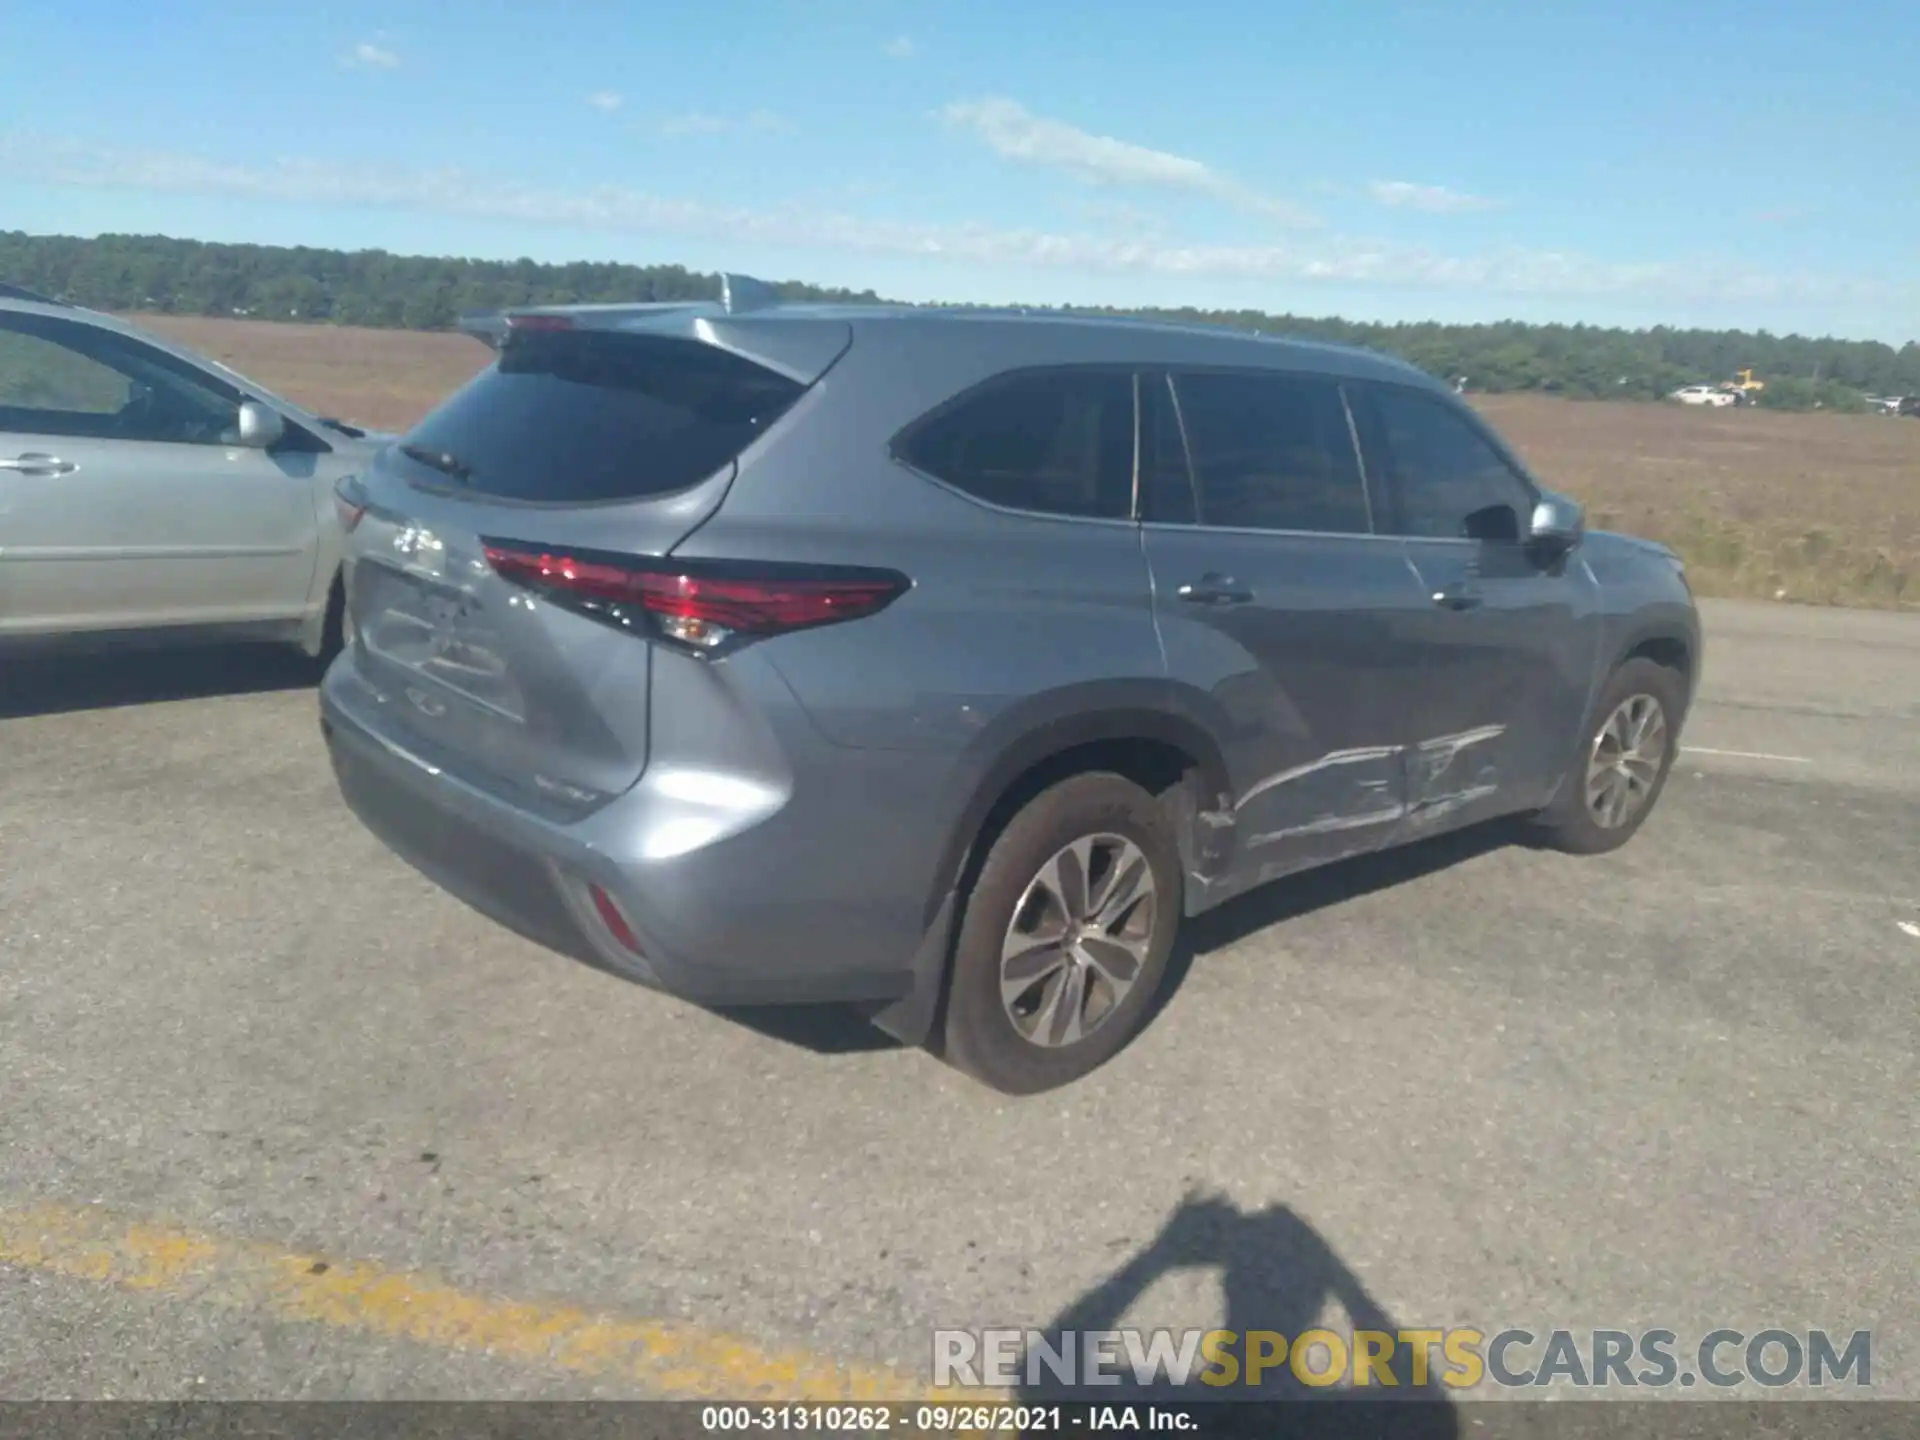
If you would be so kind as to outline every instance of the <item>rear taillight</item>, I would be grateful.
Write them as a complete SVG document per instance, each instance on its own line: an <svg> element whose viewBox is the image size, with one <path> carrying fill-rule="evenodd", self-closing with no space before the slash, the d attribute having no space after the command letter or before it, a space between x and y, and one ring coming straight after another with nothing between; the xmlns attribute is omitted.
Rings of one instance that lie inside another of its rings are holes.
<svg viewBox="0 0 1920 1440"><path fill-rule="evenodd" d="M587 888L591 901L600 920L607 930L622 947L636 955L642 954L641 947L633 929L618 905L605 890L597 884L589 883Z"/></svg>
<svg viewBox="0 0 1920 1440"><path fill-rule="evenodd" d="M355 478L349 475L336 484L334 491L335 506L343 530L351 535L366 512L367 505L360 493Z"/></svg>
<svg viewBox="0 0 1920 1440"><path fill-rule="evenodd" d="M861 567L631 557L584 551L552 552L506 540L484 540L486 560L501 577L575 611L626 629L642 629L707 654L743 637L764 637L866 617L878 613L909 589L912 582L897 572Z"/></svg>

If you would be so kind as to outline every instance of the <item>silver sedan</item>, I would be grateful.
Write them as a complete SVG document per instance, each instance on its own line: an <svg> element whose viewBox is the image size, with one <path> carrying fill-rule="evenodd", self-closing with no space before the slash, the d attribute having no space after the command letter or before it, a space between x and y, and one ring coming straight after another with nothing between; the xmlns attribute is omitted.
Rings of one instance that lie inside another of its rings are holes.
<svg viewBox="0 0 1920 1440"><path fill-rule="evenodd" d="M0 641L56 642L127 631L284 640L317 657L338 648L345 620L339 575L344 532L333 489L393 438L315 416L218 364L105 315L0 286Z"/></svg>

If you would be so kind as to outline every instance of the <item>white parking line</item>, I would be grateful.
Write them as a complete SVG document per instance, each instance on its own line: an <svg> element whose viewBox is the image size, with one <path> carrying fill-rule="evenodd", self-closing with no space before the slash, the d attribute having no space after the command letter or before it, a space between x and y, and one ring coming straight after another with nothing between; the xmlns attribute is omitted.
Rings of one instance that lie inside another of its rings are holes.
<svg viewBox="0 0 1920 1440"><path fill-rule="evenodd" d="M1698 754L1732 758L1741 758L1791 763L1815 763L1811 758L1762 752L1752 752L1693 746L1682 746L1682 753Z"/></svg>

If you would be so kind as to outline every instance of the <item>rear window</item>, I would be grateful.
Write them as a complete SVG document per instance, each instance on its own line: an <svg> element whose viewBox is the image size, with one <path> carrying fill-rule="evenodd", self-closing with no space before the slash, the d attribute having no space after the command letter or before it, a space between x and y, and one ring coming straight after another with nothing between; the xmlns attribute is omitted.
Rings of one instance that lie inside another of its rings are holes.
<svg viewBox="0 0 1920 1440"><path fill-rule="evenodd" d="M804 392L805 386L708 344L609 332L528 332L514 337L495 364L448 399L408 434L403 454L458 481L463 489L505 499L562 504L634 499L680 491L708 477L739 455Z"/></svg>

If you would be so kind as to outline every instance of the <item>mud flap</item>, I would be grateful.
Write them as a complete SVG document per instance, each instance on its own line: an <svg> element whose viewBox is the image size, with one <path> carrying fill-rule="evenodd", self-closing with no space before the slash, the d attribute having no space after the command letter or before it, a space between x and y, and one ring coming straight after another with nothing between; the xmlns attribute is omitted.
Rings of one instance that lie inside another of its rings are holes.
<svg viewBox="0 0 1920 1440"><path fill-rule="evenodd" d="M933 1034L939 1018L951 956L958 906L956 892L948 891L910 961L911 984L906 996L867 1012L867 1018L878 1029L907 1046L922 1047Z"/></svg>

